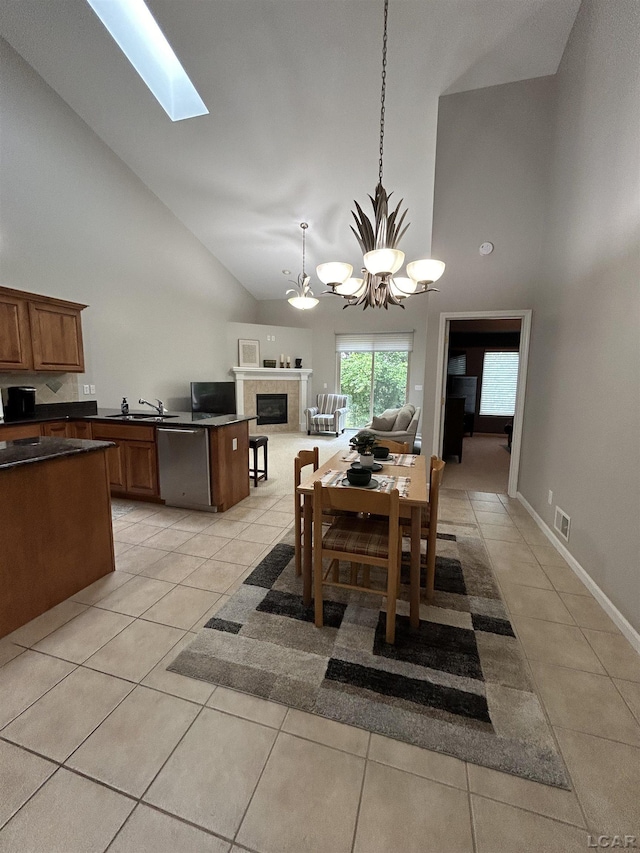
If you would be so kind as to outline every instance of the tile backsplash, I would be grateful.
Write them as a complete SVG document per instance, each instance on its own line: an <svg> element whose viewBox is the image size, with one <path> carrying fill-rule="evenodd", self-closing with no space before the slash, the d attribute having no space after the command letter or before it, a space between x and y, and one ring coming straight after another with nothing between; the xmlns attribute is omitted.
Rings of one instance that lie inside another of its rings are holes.
<svg viewBox="0 0 640 853"><path fill-rule="evenodd" d="M73 402L79 400L78 385L78 379L77 374L69 373L52 374L32 373L0 373L0 388L6 388L12 386L30 386L36 388L36 404L45 404L63 402Z"/></svg>

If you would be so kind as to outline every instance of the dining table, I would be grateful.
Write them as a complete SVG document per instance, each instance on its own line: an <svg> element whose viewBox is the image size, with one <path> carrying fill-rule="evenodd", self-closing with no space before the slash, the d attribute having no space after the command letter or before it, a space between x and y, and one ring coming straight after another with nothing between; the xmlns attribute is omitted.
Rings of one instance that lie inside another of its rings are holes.
<svg viewBox="0 0 640 853"><path fill-rule="evenodd" d="M428 477L427 458L421 455L409 454L391 454L386 460L376 459L375 462L382 465L380 471L376 470L372 475L381 484L378 488L388 489L390 484L403 483L399 501L401 519L410 519L410 624L413 629L419 627L420 587L420 548L421 514L428 504ZM297 493L303 497L302 541L295 541L295 548L302 550L303 603L310 607L312 598L312 528L314 483L320 479L326 484L341 483L343 479L337 475L342 471L346 479L346 472L359 457L354 451L342 449L335 454L297 487ZM357 490L366 488L345 483L343 487Z"/></svg>

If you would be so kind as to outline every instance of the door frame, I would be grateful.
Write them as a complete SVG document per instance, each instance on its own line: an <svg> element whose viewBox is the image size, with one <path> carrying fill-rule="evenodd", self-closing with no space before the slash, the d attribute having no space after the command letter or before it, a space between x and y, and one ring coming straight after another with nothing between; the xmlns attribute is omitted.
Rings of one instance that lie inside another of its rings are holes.
<svg viewBox="0 0 640 853"><path fill-rule="evenodd" d="M519 309L517 310L496 310L449 312L441 312L439 322L438 351L435 399L440 401L440 405L436 405L435 412L433 437L433 454L441 456L443 441L444 406L446 390L446 354L448 350L450 324L451 320L502 319L521 319L518 375L507 492L510 497L516 498L520 463L523 415L526 390L526 380L529 355L532 309Z"/></svg>

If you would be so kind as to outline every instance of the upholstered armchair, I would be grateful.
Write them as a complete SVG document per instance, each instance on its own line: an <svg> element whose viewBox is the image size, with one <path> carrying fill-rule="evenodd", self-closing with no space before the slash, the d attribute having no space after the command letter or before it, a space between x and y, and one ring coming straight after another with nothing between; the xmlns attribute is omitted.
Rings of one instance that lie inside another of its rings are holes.
<svg viewBox="0 0 640 853"><path fill-rule="evenodd" d="M313 429L316 432L335 432L336 437L345 430L347 409L347 396L332 394L322 394L317 396L317 404L305 410L307 422L307 432L310 436Z"/></svg>
<svg viewBox="0 0 640 853"><path fill-rule="evenodd" d="M407 404L399 409L387 409L379 416L374 417L371 423L366 425L365 429L381 439L388 439L399 442L408 442L412 448L416 437L421 411L421 407L415 407L411 404Z"/></svg>

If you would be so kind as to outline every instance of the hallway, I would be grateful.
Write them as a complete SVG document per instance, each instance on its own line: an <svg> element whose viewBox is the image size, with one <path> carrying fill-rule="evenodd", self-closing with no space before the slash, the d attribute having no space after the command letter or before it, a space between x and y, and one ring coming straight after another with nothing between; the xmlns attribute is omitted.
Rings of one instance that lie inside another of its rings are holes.
<svg viewBox="0 0 640 853"><path fill-rule="evenodd" d="M511 456L507 449L507 439L505 435L483 434L476 433L473 437L464 437L462 462L458 463L456 456L447 458L444 473L443 486L449 489L456 489L506 494Z"/></svg>

